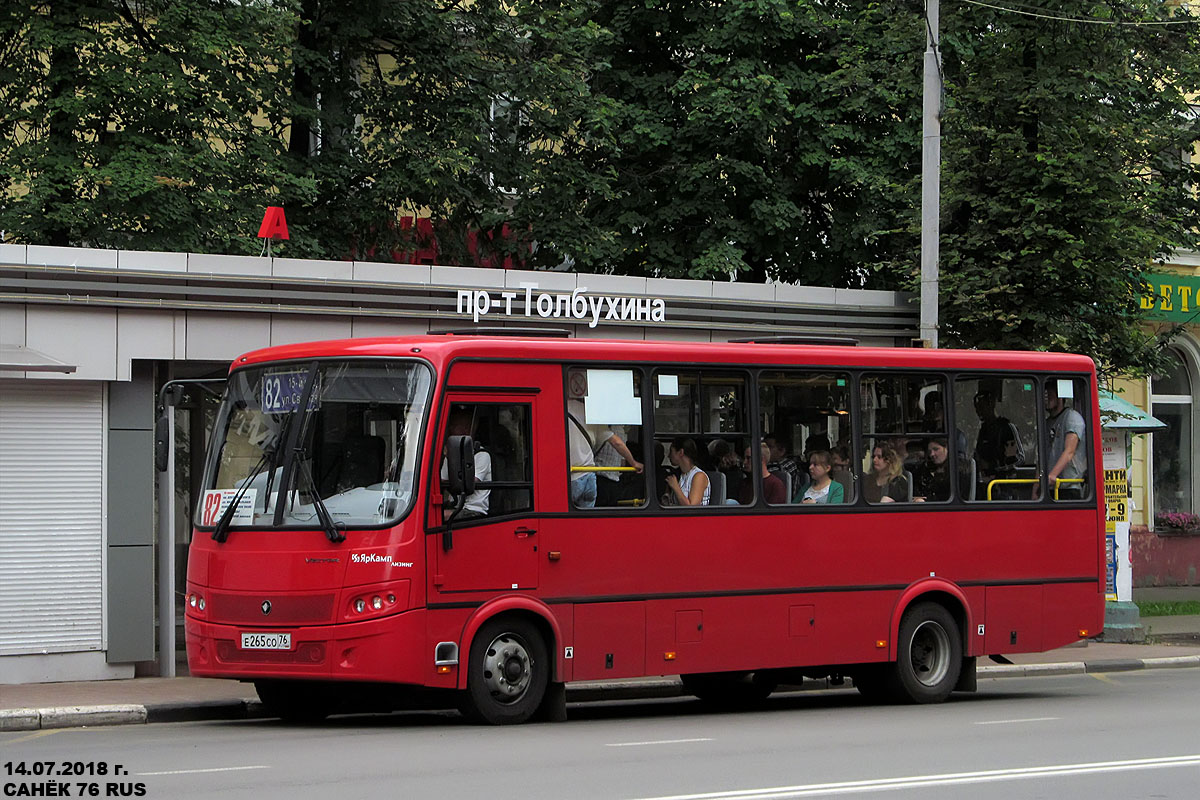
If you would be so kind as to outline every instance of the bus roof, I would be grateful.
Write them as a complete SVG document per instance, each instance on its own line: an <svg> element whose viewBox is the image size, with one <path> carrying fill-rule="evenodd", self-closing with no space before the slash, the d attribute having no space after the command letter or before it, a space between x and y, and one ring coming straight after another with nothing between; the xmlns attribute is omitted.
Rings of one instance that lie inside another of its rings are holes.
<svg viewBox="0 0 1200 800"><path fill-rule="evenodd" d="M412 336L332 340L274 346L250 352L234 360L233 368L270 362L325 358L421 357L439 367L459 358L505 359L529 361L598 362L640 362L745 366L903 367L918 369L1044 370L1094 372L1094 363L1090 357L1064 353L838 346L762 343L713 343L689 341L629 340L453 335L418 335Z"/></svg>

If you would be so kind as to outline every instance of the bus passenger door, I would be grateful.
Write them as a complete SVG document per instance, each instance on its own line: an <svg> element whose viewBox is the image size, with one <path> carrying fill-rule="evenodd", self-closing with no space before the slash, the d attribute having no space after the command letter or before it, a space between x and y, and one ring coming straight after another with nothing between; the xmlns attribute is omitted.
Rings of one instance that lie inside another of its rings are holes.
<svg viewBox="0 0 1200 800"><path fill-rule="evenodd" d="M538 574L538 520L532 516L534 506L533 457L537 451L534 422L536 395L507 396L475 393L451 395L443 406L440 429L443 441L446 435L471 435L475 444L476 491L465 499L464 506L448 531L434 534L429 549L436 553L433 587L441 593L536 589ZM430 508L430 520L435 524L442 512L449 516L452 500L445 491L443 509Z"/></svg>

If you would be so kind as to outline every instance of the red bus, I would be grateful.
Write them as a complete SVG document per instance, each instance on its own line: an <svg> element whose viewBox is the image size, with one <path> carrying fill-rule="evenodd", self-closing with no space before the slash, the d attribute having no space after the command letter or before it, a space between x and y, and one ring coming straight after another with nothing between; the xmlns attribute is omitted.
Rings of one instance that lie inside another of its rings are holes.
<svg viewBox="0 0 1200 800"><path fill-rule="evenodd" d="M414 687L456 691L466 714L495 724L563 714L566 681L681 674L685 689L714 702L745 702L808 678L849 678L866 697L933 703L974 687L976 657L1056 648L1102 632L1106 570L1096 377L1090 358L1064 354L893 349L763 342L723 344L431 335L287 345L251 352L233 363L213 436L187 569L186 641L191 674L253 681L266 706L284 718L320 718L353 696L377 704Z"/></svg>

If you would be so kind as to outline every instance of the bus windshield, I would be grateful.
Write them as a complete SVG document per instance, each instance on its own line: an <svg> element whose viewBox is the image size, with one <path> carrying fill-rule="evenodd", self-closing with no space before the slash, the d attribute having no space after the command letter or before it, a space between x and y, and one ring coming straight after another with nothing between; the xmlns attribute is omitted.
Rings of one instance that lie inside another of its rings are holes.
<svg viewBox="0 0 1200 800"><path fill-rule="evenodd" d="M392 523L408 512L413 496L420 435L425 422L432 380L429 367L414 361L376 360L368 361L326 361L269 365L232 372L216 427L196 522L199 527L211 527L237 498L231 521L233 526L321 528L325 509L338 528L377 527Z"/></svg>

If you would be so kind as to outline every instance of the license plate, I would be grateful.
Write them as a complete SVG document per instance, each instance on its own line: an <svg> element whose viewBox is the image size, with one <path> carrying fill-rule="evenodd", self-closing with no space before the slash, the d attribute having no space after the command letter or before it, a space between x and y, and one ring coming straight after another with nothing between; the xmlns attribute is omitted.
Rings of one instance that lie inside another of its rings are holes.
<svg viewBox="0 0 1200 800"><path fill-rule="evenodd" d="M241 633L241 649L291 650L291 633Z"/></svg>

